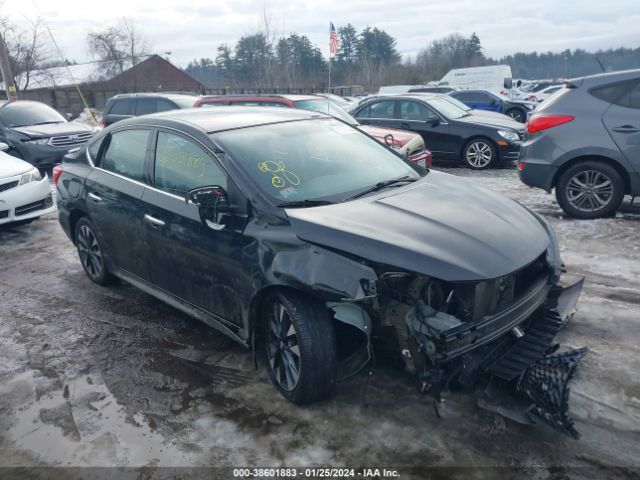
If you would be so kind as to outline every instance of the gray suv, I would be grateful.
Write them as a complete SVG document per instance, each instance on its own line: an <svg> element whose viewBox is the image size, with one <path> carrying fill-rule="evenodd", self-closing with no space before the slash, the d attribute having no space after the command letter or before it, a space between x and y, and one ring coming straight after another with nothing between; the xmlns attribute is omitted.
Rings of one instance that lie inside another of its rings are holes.
<svg viewBox="0 0 640 480"><path fill-rule="evenodd" d="M540 105L527 123L527 135L521 149L518 167L520 178L525 184L551 192L555 187L556 197L563 210L569 215L577 218L588 219L614 215L625 194L635 196L640 195L640 69L626 71L596 75L567 81L566 87L557 92Z"/></svg>
<svg viewBox="0 0 640 480"><path fill-rule="evenodd" d="M110 98L107 102L102 117L102 126L106 127L118 121L131 117L178 109L193 107L199 97L191 94L171 93L133 93L129 94L120 94Z"/></svg>

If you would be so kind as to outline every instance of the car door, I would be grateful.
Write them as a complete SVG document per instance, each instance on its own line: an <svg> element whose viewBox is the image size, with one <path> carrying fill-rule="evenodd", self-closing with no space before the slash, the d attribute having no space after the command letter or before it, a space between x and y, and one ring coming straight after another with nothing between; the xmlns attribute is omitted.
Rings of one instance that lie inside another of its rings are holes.
<svg viewBox="0 0 640 480"><path fill-rule="evenodd" d="M622 154L631 164L634 171L640 173L640 80L638 80L619 98L609 106L603 115L602 120L607 130Z"/></svg>
<svg viewBox="0 0 640 480"><path fill-rule="evenodd" d="M451 141L449 131L449 125L437 113L422 102L411 100L398 100L398 120L397 128L408 130L418 133L423 137L426 148L430 150L435 157L445 157L452 152Z"/></svg>
<svg viewBox="0 0 640 480"><path fill-rule="evenodd" d="M398 122L395 114L396 102L393 100L380 100L369 103L357 111L356 118L362 125L372 125L390 128L398 128L397 124Z"/></svg>
<svg viewBox="0 0 640 480"><path fill-rule="evenodd" d="M145 163L149 147L150 129L132 128L115 131L105 137L100 146L94 159L96 166L87 177L85 184L86 202L88 214L93 223L104 251L115 268L141 278L147 278L141 227L142 195L145 188ZM93 145L90 151L96 151Z"/></svg>
<svg viewBox="0 0 640 480"><path fill-rule="evenodd" d="M240 206L246 203L226 172L215 157L200 143L187 135L160 129L157 133L152 155L154 161L149 173L152 178L152 186L145 190L143 196L144 210L141 217L148 256L150 282L155 286L188 303L237 325L242 325L242 293L251 291L250 281L242 274L242 262L244 247L249 240L244 237L241 228L231 223L221 230L214 230L202 223L196 205L185 201L186 194L194 188L216 185L223 187L228 193L232 205Z"/></svg>

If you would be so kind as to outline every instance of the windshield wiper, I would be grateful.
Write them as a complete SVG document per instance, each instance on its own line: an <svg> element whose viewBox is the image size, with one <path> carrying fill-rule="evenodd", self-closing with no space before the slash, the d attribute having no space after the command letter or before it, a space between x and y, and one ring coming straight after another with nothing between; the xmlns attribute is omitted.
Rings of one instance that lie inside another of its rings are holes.
<svg viewBox="0 0 640 480"><path fill-rule="evenodd" d="M279 208L303 208L307 207L320 206L333 204L336 203L331 201L325 200L316 200L306 199L302 200L287 202L276 205Z"/></svg>
<svg viewBox="0 0 640 480"><path fill-rule="evenodd" d="M65 123L62 121L43 121L45 122L41 122L30 124L30 126L35 125L55 124L58 123Z"/></svg>
<svg viewBox="0 0 640 480"><path fill-rule="evenodd" d="M409 183L419 180L416 178L412 178L408 176L404 176L399 178L383 181L377 183L373 186L344 200L346 201L359 198L368 194L374 192L381 190L388 187L396 185L400 183Z"/></svg>

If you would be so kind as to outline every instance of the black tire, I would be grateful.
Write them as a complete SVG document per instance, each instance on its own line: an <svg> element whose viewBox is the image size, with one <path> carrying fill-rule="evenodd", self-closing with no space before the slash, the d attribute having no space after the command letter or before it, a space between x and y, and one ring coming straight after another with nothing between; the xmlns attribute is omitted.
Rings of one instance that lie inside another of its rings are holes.
<svg viewBox="0 0 640 480"><path fill-rule="evenodd" d="M621 176L615 168L608 164L600 161L583 161L572 166L562 173L556 185L556 198L562 209L570 216L580 219L592 219L610 216L615 213L623 199L625 193L624 182Z"/></svg>
<svg viewBox="0 0 640 480"><path fill-rule="evenodd" d="M103 251L101 247L92 224L87 217L83 217L76 223L75 239L79 257L84 270L91 281L100 285L107 285L114 279L108 270L104 260Z"/></svg>
<svg viewBox="0 0 640 480"><path fill-rule="evenodd" d="M519 108L514 108L506 111L505 113L516 121L520 123L524 123L525 122L527 117L526 112Z"/></svg>
<svg viewBox="0 0 640 480"><path fill-rule="evenodd" d="M464 147L462 155L462 160L468 168L476 170L482 170L490 168L495 165L498 159L498 153L494 143L490 140L483 138L476 138L470 140Z"/></svg>
<svg viewBox="0 0 640 480"><path fill-rule="evenodd" d="M335 384L336 374L336 348L335 335L331 319L325 306L312 298L290 290L283 290L270 293L263 303L261 337L267 371L273 383L283 396L293 403L301 405L311 403L327 397L331 392Z"/></svg>

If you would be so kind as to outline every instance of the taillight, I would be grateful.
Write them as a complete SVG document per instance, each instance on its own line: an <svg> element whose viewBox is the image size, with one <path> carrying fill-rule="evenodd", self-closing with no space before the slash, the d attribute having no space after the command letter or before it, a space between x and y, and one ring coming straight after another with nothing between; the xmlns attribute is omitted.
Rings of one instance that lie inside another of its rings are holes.
<svg viewBox="0 0 640 480"><path fill-rule="evenodd" d="M519 162L517 166L517 170L520 171L524 170L526 165L524 162Z"/></svg>
<svg viewBox="0 0 640 480"><path fill-rule="evenodd" d="M101 122L103 128L106 128L107 124L105 119L102 119Z"/></svg>
<svg viewBox="0 0 640 480"><path fill-rule="evenodd" d="M61 165L58 165L53 168L53 181L55 186L57 186L60 176L63 170Z"/></svg>
<svg viewBox="0 0 640 480"><path fill-rule="evenodd" d="M534 115L527 121L526 128L527 133L534 133L564 124L573 121L575 117L568 115Z"/></svg>

